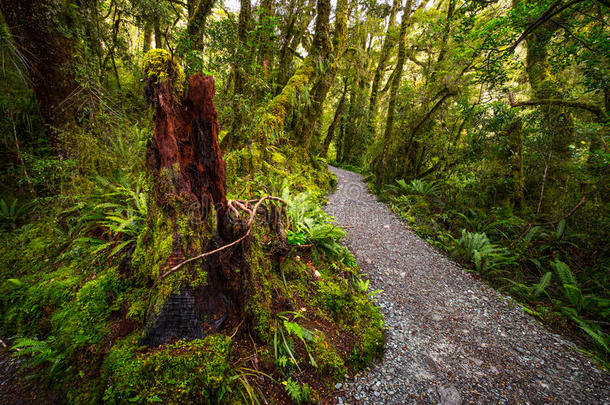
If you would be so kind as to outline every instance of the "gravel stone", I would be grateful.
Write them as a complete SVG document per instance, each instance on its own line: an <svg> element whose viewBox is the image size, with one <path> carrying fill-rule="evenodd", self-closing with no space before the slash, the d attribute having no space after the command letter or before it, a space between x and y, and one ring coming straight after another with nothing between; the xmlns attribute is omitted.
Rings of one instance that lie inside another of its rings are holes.
<svg viewBox="0 0 610 405"><path fill-rule="evenodd" d="M387 329L385 354L382 359L347 382L335 403L364 404L466 404L470 403L533 404L610 404L610 375L601 371L570 342L548 330L519 307L512 298L501 294L469 274L417 236L382 203L369 193L361 175L331 167L338 178L338 189L330 195L325 211L336 218L339 225L347 227L347 245L354 254L363 272L370 278L370 290L383 290L374 299L384 316Z"/></svg>

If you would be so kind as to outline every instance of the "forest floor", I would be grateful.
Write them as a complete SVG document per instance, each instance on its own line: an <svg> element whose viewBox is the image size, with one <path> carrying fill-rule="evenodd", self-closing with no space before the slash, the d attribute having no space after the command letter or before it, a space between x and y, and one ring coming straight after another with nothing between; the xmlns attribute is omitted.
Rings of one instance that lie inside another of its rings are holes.
<svg viewBox="0 0 610 405"><path fill-rule="evenodd" d="M360 175L336 168L330 168L338 177L338 189L330 195L325 211L336 218L339 225L347 229L347 245L354 254L363 272L368 275L371 290L382 290L374 299L384 315L387 329L386 349L383 359L345 383L335 385L338 404L483 403L549 403L610 404L610 375L600 370L570 342L548 330L524 311L514 300L497 292L423 241L369 192Z"/></svg>

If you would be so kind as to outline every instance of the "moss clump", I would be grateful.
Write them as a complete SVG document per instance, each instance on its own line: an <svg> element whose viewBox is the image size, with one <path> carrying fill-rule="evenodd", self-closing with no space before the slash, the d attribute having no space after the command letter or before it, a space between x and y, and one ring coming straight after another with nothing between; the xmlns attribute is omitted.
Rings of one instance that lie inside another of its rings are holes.
<svg viewBox="0 0 610 405"><path fill-rule="evenodd" d="M144 57L143 68L147 78L154 84L159 84L163 82L168 81L172 83L173 87L178 93L182 93L184 89L185 75L183 70L178 63L166 49L154 49L147 52Z"/></svg>
<svg viewBox="0 0 610 405"><path fill-rule="evenodd" d="M344 361L336 350L328 341L324 335L320 332L317 332L315 338L314 342L312 345L312 354L319 366L316 370L319 375L325 376L329 376L333 379L337 379L341 380L347 372Z"/></svg>
<svg viewBox="0 0 610 405"><path fill-rule="evenodd" d="M350 362L358 368L363 368L376 358L382 356L384 345L384 325L383 318L379 311L364 293L349 290L346 280L339 284L328 280L319 282L318 301L321 306L329 311L336 320L357 337Z"/></svg>
<svg viewBox="0 0 610 405"><path fill-rule="evenodd" d="M254 331L260 340L266 343L271 343L273 339L273 316L271 311L272 301L273 281L277 278L272 274L271 264L262 251L262 245L259 241L257 234L251 244L251 251L247 260L249 267L249 274L246 286L250 298L247 303L245 309L247 314L251 321Z"/></svg>
<svg viewBox="0 0 610 405"><path fill-rule="evenodd" d="M134 336L114 346L104 362L104 372L108 385L102 399L109 404L158 402L166 404L205 403L233 403L229 393L232 383L231 338L220 335L212 335L205 338L191 341L179 341L173 344L164 346L161 350L144 354L138 354L136 343L139 337Z"/></svg>

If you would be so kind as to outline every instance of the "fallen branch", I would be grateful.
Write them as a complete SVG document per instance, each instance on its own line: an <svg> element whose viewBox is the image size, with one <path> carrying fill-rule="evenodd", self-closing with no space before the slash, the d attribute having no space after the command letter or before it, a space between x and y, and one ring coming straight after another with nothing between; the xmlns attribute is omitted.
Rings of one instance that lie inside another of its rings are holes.
<svg viewBox="0 0 610 405"><path fill-rule="evenodd" d="M256 212L264 200L272 200L281 202L286 205L286 202L280 198L271 196L265 196L257 200L229 200L227 203L236 214L237 211L233 205L234 204L250 214L247 224L247 230L244 235L232 242L216 249L185 260L176 265L160 276L159 276L150 289L146 306L148 312L149 304L150 306L151 293L159 283L162 280L186 264L191 262L219 252L228 248L236 245L245 239L251 232L252 225L254 221ZM256 202L252 210L248 208L249 202Z"/></svg>

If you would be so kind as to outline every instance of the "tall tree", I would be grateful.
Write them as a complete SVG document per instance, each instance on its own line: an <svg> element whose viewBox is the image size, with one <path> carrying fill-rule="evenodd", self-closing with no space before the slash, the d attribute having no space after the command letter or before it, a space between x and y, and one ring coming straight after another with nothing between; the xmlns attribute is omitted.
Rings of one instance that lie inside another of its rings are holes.
<svg viewBox="0 0 610 405"><path fill-rule="evenodd" d="M543 199L544 211L548 212L551 207L559 201L557 197L563 194L562 188L567 177L567 171L562 167L571 157L570 145L574 139L574 127L572 115L568 107L561 105L546 104L539 107L544 117L542 123L548 131L549 154L547 160L548 169L546 178L548 182ZM548 61L548 47L554 35L561 26L549 21L543 24L528 36L526 40L527 45L526 70L531 87L532 96L538 100L547 100L552 99L559 100L563 98L555 78L550 71Z"/></svg>
<svg viewBox="0 0 610 405"><path fill-rule="evenodd" d="M332 45L328 41L328 23L326 15L322 16L318 15L320 19L320 26L318 26L314 40L314 46L321 65L327 67L324 72L317 72L317 78L310 92L310 100L311 106L307 108L303 117L300 121L301 125L297 127L297 134L303 146L309 147L316 126L322 114L323 104L337 73L340 59L343 53L347 36L347 22L348 0L337 0L336 15Z"/></svg>
<svg viewBox="0 0 610 405"><path fill-rule="evenodd" d="M344 81L344 87L339 101L337 105L333 119L330 124L325 138L322 147L322 156L326 157L328 153L329 146L333 139L335 132L336 128L338 124L344 109L347 91L348 89L348 82L347 77Z"/></svg>
<svg viewBox="0 0 610 405"><path fill-rule="evenodd" d="M250 60L250 50L247 43L247 38L251 15L251 7L250 0L240 0L241 5L238 23L238 38L239 42L233 67L233 118L230 131L223 140L223 147L227 150L232 150L235 146L243 144L239 141L242 126L243 114L243 107L242 96L244 91L245 77L245 72L248 67Z"/></svg>
<svg viewBox="0 0 610 405"><path fill-rule="evenodd" d="M370 137L375 138L375 122L377 118L379 98L379 87L386 70L386 65L396 41L395 34L395 29L396 15L401 3L401 0L393 0L392 8L391 9L387 28L378 62L371 87L370 97L368 109L368 126Z"/></svg>
<svg viewBox="0 0 610 405"><path fill-rule="evenodd" d="M401 81L404 64L406 56L406 45L407 29L409 24L409 20L412 12L412 0L407 0L403 13L400 29L398 48L398 54L395 69L392 78L386 123L382 146L381 156L380 156L376 173L376 186L380 187L383 182L389 149L393 131L395 109L399 86Z"/></svg>

